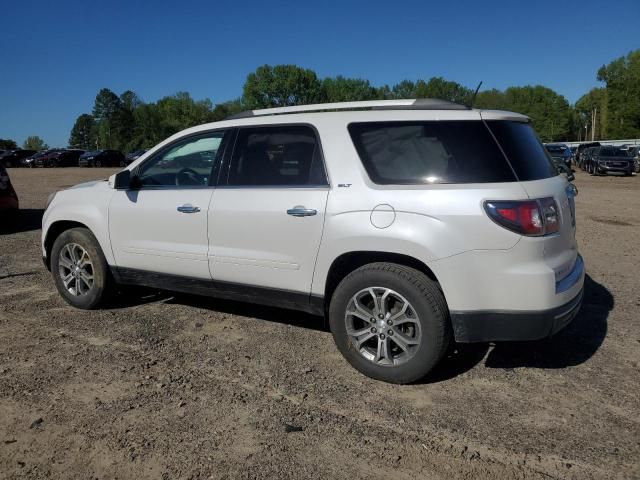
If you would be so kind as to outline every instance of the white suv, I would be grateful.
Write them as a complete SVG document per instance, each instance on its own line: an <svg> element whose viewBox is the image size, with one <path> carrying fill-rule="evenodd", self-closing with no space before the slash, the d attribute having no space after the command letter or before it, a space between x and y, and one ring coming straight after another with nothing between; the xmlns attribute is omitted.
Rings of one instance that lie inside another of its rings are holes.
<svg viewBox="0 0 640 480"><path fill-rule="evenodd" d="M450 340L473 342L541 339L564 327L578 311L583 296L584 268L575 239L574 187L567 179L571 172L558 173L525 116L508 112L477 110L437 100L398 100L300 106L245 112L226 120L191 128L170 137L108 180L82 184L53 195L43 218L42 253L64 300L79 308L94 308L103 302L116 285L141 285L292 308L327 316L337 347L355 368L374 378L397 383L413 382L428 373L442 357Z"/></svg>

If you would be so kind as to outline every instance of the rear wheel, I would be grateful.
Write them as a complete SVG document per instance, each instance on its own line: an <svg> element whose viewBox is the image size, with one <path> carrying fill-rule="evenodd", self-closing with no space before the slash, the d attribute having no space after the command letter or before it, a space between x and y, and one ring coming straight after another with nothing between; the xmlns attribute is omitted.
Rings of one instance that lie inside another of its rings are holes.
<svg viewBox="0 0 640 480"><path fill-rule="evenodd" d="M329 319L334 340L339 350L354 368L370 377L388 382L401 384L413 382L425 376L438 362L446 351L450 336L450 330L446 302L437 284L421 272L412 268L390 263L373 263L359 268L344 278L335 291L330 304Z"/></svg>
<svg viewBox="0 0 640 480"><path fill-rule="evenodd" d="M108 299L112 291L112 280L105 257L97 241L91 232L85 228L75 228L63 232L55 241L51 253L51 271L57 288L63 299L73 306L82 309L91 309L95 308Z"/></svg>
<svg viewBox="0 0 640 480"><path fill-rule="evenodd" d="M94 162L94 166L98 168L102 167L102 161L100 160L95 160Z"/></svg>

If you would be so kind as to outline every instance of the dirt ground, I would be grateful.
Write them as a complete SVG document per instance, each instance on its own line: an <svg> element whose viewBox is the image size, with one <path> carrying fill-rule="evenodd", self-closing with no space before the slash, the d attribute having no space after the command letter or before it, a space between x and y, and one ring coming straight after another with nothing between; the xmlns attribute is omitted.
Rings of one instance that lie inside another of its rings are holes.
<svg viewBox="0 0 640 480"><path fill-rule="evenodd" d="M109 309L87 312L71 308L59 297L40 258L40 218L49 192L87 180L107 177L113 169L10 169L23 208L20 224L0 234L0 478L145 478L393 479L640 478L640 300L638 284L640 267L640 178L576 176L578 235L588 274L584 307L572 324L552 339L533 343L455 346L439 368L419 385L395 386L368 379L351 368L337 351L321 319L290 311L142 290L120 297Z"/></svg>

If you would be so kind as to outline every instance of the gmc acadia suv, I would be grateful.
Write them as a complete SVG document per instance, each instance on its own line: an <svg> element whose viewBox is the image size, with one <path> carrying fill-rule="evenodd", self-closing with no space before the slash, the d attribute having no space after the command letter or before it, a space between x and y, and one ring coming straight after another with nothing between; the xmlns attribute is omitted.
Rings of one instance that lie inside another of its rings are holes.
<svg viewBox="0 0 640 480"><path fill-rule="evenodd" d="M584 268L575 239L575 187L554 166L525 116L509 112L477 110L443 101L425 99L358 102L289 107L243 112L223 121L187 129L162 142L122 171L106 180L82 184L52 195L43 219L42 254L61 296L73 306L90 310L104 302L117 285L141 285L291 308L326 316L338 349L356 369L372 377L397 384L415 381L428 373L442 357L450 341L475 342L541 339L557 332L573 318L582 303Z"/></svg>

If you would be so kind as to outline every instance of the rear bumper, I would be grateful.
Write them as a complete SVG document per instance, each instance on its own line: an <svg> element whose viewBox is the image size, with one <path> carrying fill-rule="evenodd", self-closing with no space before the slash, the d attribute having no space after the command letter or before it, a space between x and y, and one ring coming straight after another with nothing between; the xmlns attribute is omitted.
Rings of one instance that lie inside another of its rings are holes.
<svg viewBox="0 0 640 480"><path fill-rule="evenodd" d="M469 343L495 341L526 341L543 339L556 333L569 324L579 311L582 303L584 291L584 264L582 258L578 256L572 271L555 285L556 294L560 295L573 291L579 287L577 294L564 304L546 310L520 311L451 311L451 317L455 340L460 343Z"/></svg>
<svg viewBox="0 0 640 480"><path fill-rule="evenodd" d="M461 343L470 343L496 341L526 341L543 339L556 333L569 324L579 311L583 298L583 290L580 290L579 294L572 300L566 304L546 311L524 312L517 311L511 312L459 312L451 314L452 323L456 342Z"/></svg>

